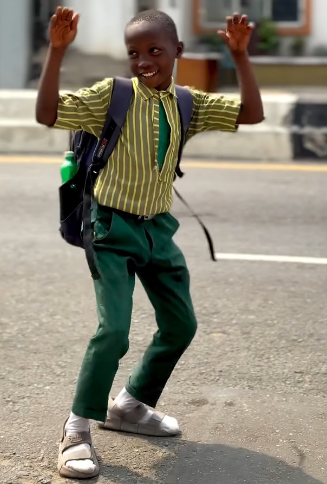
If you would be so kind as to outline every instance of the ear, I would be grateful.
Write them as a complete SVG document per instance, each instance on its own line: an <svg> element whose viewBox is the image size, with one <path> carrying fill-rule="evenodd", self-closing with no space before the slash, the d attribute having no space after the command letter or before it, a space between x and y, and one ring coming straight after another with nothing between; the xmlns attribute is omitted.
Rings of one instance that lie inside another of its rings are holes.
<svg viewBox="0 0 327 484"><path fill-rule="evenodd" d="M184 44L183 42L179 42L177 48L176 58L178 59L181 58L182 55L184 51Z"/></svg>

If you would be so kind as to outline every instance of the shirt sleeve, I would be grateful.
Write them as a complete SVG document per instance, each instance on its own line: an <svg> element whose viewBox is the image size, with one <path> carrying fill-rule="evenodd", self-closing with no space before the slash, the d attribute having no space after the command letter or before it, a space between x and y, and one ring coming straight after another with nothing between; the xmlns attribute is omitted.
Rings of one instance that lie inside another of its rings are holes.
<svg viewBox="0 0 327 484"><path fill-rule="evenodd" d="M193 95L194 103L193 113L187 138L188 139L201 132L216 130L230 132L234 132L238 129L238 125L236 124L241 107L241 103L236 99L228 98L227 97L204 93L200 91L192 90L191 91Z"/></svg>
<svg viewBox="0 0 327 484"><path fill-rule="evenodd" d="M60 94L57 113L57 119L54 128L70 130L83 130L99 137L102 131L107 115L107 113L111 98L113 85L113 80L109 78L95 84L90 88L83 88L72 94Z"/></svg>

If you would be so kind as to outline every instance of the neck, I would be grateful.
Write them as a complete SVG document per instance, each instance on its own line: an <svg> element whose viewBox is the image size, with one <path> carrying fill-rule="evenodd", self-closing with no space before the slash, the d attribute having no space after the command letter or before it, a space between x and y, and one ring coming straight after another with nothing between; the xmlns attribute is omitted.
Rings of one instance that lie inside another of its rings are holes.
<svg viewBox="0 0 327 484"><path fill-rule="evenodd" d="M170 77L167 81L163 82L160 86L156 87L156 90L159 91L166 91L170 86L172 82L172 78Z"/></svg>

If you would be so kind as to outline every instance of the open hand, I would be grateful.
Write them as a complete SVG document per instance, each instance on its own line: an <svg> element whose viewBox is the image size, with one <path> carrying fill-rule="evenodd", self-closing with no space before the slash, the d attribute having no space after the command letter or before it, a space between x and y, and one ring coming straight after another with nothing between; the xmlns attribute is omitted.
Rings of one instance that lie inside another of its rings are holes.
<svg viewBox="0 0 327 484"><path fill-rule="evenodd" d="M242 15L241 19L239 14L235 13L233 16L227 17L227 23L226 30L219 30L218 34L229 48L232 53L242 53L246 52L248 47L253 30L253 25L248 23L248 15Z"/></svg>
<svg viewBox="0 0 327 484"><path fill-rule="evenodd" d="M52 17L50 23L49 35L52 46L56 48L64 48L74 41L77 33L77 27L79 19L79 13L74 13L72 9L66 8L58 7L55 14Z"/></svg>

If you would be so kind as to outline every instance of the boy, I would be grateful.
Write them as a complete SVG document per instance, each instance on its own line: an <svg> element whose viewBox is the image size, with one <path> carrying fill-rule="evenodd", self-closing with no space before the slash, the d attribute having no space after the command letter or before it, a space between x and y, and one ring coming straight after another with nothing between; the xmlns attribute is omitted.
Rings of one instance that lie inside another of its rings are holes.
<svg viewBox="0 0 327 484"><path fill-rule="evenodd" d="M183 45L178 39L176 27L172 19L162 12L150 11L139 14L126 26L125 39L133 75L134 95L119 142L107 165L100 174L95 188L94 227L93 249L100 278L94 280L99 326L88 347L81 370L71 414L64 426L59 452L58 470L62 477L89 478L99 475L99 465L91 442L89 418L102 423L103 428L160 436L177 435L180 429L176 420L153 410L176 364L193 339L197 325L189 289L189 275L183 255L172 240L179 224L169 213L172 201L172 188L181 135L181 129L174 84L172 77L175 60L182 55ZM62 129L75 130L83 129L99 137L104 125L112 90L113 79L106 79L89 89L82 89L74 94L59 95L59 72L66 48L75 39L79 17L71 9L59 7L51 20L49 51L40 82L36 111L37 122ZM227 19L227 30L218 32L233 54L241 88L242 104L196 91L192 91L194 102L193 115L187 139L200 132L211 130L235 131L240 123L255 124L263 120L263 109L260 95L247 54L247 48L252 31L246 16L235 15ZM127 385L114 401L108 397L120 360L127 353L135 275L139 277L155 310L158 330L138 367L134 371Z"/></svg>

